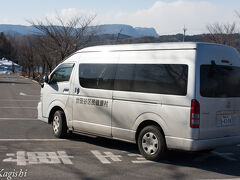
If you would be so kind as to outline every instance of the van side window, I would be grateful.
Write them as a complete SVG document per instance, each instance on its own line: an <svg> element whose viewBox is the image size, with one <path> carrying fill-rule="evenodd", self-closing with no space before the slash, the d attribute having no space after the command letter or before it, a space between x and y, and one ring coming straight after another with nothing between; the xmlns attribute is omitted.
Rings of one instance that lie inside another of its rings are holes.
<svg viewBox="0 0 240 180"><path fill-rule="evenodd" d="M114 79L116 71L116 65L112 64L80 64L79 67L79 77L80 85L85 88L102 89L108 90L112 90L113 88Z"/></svg>
<svg viewBox="0 0 240 180"><path fill-rule="evenodd" d="M69 81L72 71L74 64L70 63L66 63L68 64L63 64L59 66L51 76L50 83L55 83L60 82Z"/></svg>
<svg viewBox="0 0 240 180"><path fill-rule="evenodd" d="M123 91L132 91L132 84L134 76L134 72L135 66L134 64L118 64L117 69L116 77L115 81L115 85L114 89L116 90Z"/></svg>
<svg viewBox="0 0 240 180"><path fill-rule="evenodd" d="M172 65L154 64L145 64L140 65L136 65L136 67L133 86L133 91L136 91L150 93L168 94L177 95L186 95L187 91L187 79L188 69L186 65L180 65L174 64L176 65L170 64Z"/></svg>
<svg viewBox="0 0 240 180"><path fill-rule="evenodd" d="M177 64L122 64L118 66L115 84L115 90L126 91L140 92L147 93L170 94L175 95L187 95L188 66L187 65Z"/></svg>

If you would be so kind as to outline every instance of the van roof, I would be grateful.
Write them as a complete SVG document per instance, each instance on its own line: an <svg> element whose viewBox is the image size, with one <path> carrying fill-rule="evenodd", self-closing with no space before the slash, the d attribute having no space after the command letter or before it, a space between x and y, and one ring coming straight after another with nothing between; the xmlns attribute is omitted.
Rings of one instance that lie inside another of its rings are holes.
<svg viewBox="0 0 240 180"><path fill-rule="evenodd" d="M129 44L111 45L104 45L88 47L77 51L77 53L94 52L99 52L110 51L114 52L115 51L142 51L147 50L145 51L154 50L173 50L196 49L201 43L201 45L205 44L205 45L209 44L213 45L224 46L222 45L210 43L192 42L171 42L169 43L147 43L133 44Z"/></svg>

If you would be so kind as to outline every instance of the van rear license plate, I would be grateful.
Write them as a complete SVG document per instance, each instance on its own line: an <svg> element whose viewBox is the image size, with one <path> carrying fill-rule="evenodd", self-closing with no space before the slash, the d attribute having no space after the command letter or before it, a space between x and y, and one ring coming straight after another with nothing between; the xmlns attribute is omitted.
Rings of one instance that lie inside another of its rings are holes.
<svg viewBox="0 0 240 180"><path fill-rule="evenodd" d="M233 124L232 117L231 115L222 115L222 117L221 122L222 126L231 126Z"/></svg>

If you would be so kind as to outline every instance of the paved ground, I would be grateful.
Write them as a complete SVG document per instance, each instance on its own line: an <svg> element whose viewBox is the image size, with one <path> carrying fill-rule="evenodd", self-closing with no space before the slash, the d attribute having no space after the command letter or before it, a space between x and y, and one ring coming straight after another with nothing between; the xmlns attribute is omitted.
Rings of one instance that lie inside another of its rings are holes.
<svg viewBox="0 0 240 180"><path fill-rule="evenodd" d="M69 139L57 139L53 137L50 125L44 123L37 120L37 106L40 96L40 86L30 80L11 75L0 75L0 173L0 179L7 179L6 176L12 177L12 179L132 179L142 179L146 180L153 179L235 179L240 177L240 145L231 147L220 148L210 153L192 153L176 151L170 151L168 159L160 162L151 162L147 161L139 155L136 145L102 138L90 137L75 135L70 136Z"/></svg>

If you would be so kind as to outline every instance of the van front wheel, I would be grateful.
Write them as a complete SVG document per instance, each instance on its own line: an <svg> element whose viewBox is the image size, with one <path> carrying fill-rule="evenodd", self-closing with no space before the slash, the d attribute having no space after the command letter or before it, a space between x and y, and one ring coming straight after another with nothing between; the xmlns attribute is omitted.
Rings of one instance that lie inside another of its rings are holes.
<svg viewBox="0 0 240 180"><path fill-rule="evenodd" d="M67 132L67 128L65 115L64 115L63 111L57 110L54 114L52 122L53 133L55 137L62 138L64 138L66 136Z"/></svg>
<svg viewBox="0 0 240 180"><path fill-rule="evenodd" d="M156 161L165 157L166 151L167 150L165 141L160 129L161 128L159 128L155 126L147 126L140 131L138 138L138 147L140 152L145 158L149 160Z"/></svg>

